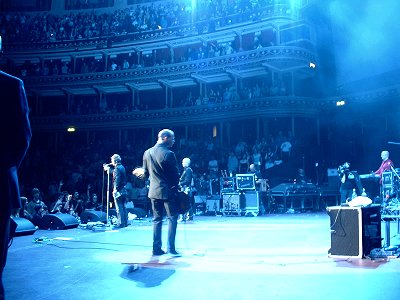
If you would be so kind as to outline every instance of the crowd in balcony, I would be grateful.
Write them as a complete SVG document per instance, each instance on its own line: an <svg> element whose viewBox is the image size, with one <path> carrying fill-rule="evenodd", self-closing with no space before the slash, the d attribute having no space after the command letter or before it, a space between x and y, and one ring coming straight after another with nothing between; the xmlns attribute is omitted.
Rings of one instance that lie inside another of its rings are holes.
<svg viewBox="0 0 400 300"><path fill-rule="evenodd" d="M168 105L163 93L145 95L140 102L133 104L131 94L120 94L103 96L100 101L97 96L85 97L74 97L68 100L68 109L61 105L50 109L42 108L42 112L31 110L31 116L53 116L78 115L105 114L128 113L143 111L162 110L172 108L176 108L206 106L212 106L220 104L225 104L230 105L242 101L246 101L260 99L267 97L288 96L289 92L283 80L271 80L263 78L257 78L242 84L241 88L237 88L231 83L224 83L213 85L202 97L199 93L199 88L195 87L188 89L182 89L175 93L173 103ZM65 96L65 103L67 101Z"/></svg>
<svg viewBox="0 0 400 300"><path fill-rule="evenodd" d="M182 50L182 55L178 55L172 60L168 51L159 55L152 53L147 53L141 56L140 61L136 52L122 53L118 54L114 57L107 57L107 64L103 54L93 54L83 58L67 59L56 58L40 61L38 57L32 57L20 65L5 65L1 68L21 77L32 76L52 76L76 74L85 74L101 72L108 72L124 70L132 70L145 67L154 67L166 65L173 63L187 62L210 58L218 57L233 54L245 50L234 42L225 42L219 43L216 41L205 45L207 46L197 48L187 47ZM264 40L256 36L253 41L246 43L246 50L257 49L275 44L272 40Z"/></svg>
<svg viewBox="0 0 400 300"><path fill-rule="evenodd" d="M82 10L72 12L62 15L57 15L44 12L34 14L14 13L8 12L0 14L0 30L6 41L19 42L52 42L70 40L78 40L126 34L180 26L198 21L204 21L250 11L256 13L259 8L275 1L269 0L262 0L248 1L240 0L234 1L227 5L226 1L198 1L197 9L185 2L165 1L161 2L132 6L125 9L118 9L110 13L97 14L95 10L88 11Z"/></svg>
<svg viewBox="0 0 400 300"><path fill-rule="evenodd" d="M195 14L184 3L166 2L155 4L133 6L123 10L119 9L111 13L96 14L95 11L88 12L84 11L71 12L64 15L55 15L48 13L29 14L17 13L0 13L0 32L3 37L5 47L20 42L28 42L32 45L36 42L50 43L63 40L75 40L126 34L132 32L154 30L173 27L179 28L185 24L193 23L197 20L203 20L202 25L207 24L206 28L214 22L215 18L251 11L257 12L257 8L263 7L275 1L235 1L228 6L222 1L205 1L204 6ZM22 64L14 64L11 60L1 67L1 69L20 77L31 76L52 76L72 74L80 74L131 69L156 66L222 56L245 50L253 49L274 44L274 40L265 40L261 37L255 37L253 41L248 41L244 50L237 42L210 42L203 46L189 47L178 51L173 59L168 50L164 53L145 53L138 59L138 53L134 52L117 54L115 58L111 57L105 57L100 53L81 58L60 59L56 57L51 59L32 56ZM218 24L223 27L221 19ZM230 22L235 18L230 18Z"/></svg>
<svg viewBox="0 0 400 300"><path fill-rule="evenodd" d="M122 163L127 168L128 182L129 206L134 207L139 195L146 195L146 183L134 177L130 172L136 167L141 165L143 152L152 144L141 140L130 141L126 140L120 150L115 149L115 145L100 138L94 139L89 146L64 144L58 146L59 152L55 154L54 149L32 146L20 170L21 195L26 198L26 206L18 213L37 222L43 214L60 212L72 214L77 217L86 209L105 209L107 182L107 176L103 168L103 164L108 161L112 153L119 152L122 158ZM251 173L250 164L254 166L262 177L269 180L271 185L276 185L285 176L289 179L294 177L298 163L298 151L299 143L290 131L286 134L279 130L275 135L270 134L262 139L249 142L242 140L230 147L221 144L218 139L210 138L201 140L189 139L177 136L177 142L174 147L179 165L183 157L189 157L192 162L191 166L194 172L194 186L198 195L210 195L215 193L210 187L210 181L218 182L220 177L246 173ZM281 173L274 171L285 166L285 171Z"/></svg>

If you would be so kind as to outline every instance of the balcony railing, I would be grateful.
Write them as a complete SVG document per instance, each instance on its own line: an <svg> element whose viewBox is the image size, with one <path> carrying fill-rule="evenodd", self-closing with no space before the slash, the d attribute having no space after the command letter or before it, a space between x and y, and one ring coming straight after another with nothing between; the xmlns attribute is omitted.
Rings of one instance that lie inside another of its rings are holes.
<svg viewBox="0 0 400 300"><path fill-rule="evenodd" d="M43 89L56 88L63 88L72 86L77 87L84 87L96 85L103 85L107 86L112 85L130 83L128 82L139 83L157 81L160 79L175 78L175 79L189 77L192 73L211 74L218 72L223 72L230 68L238 70L258 66L262 63L266 62L279 61L281 65L294 63L306 67L310 61L315 61L316 57L314 53L308 50L297 47L288 46L284 47L276 47L272 46L253 50L240 52L225 56L167 65L163 65L152 67L112 71L101 73L78 74L51 76L46 77L42 76L25 77L24 81L27 88Z"/></svg>
<svg viewBox="0 0 400 300"><path fill-rule="evenodd" d="M210 122L217 122L229 120L237 120L261 117L284 117L288 116L309 117L317 117L323 109L334 107L335 103L334 99L328 100L323 100L314 98L294 97L288 97L274 97L262 98L251 100L241 100L236 102L165 109L160 110L127 112L123 113L87 115L62 116L46 117L32 117L32 126L35 131L65 131L67 127L74 126L79 129L95 129L138 128L166 125L202 124Z"/></svg>

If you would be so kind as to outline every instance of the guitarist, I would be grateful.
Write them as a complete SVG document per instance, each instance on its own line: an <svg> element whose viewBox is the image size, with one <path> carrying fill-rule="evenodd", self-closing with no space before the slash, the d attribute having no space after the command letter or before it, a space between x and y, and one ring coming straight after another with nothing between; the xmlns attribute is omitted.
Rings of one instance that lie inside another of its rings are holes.
<svg viewBox="0 0 400 300"><path fill-rule="evenodd" d="M180 221L184 222L187 221L193 221L194 209L194 198L192 194L191 188L193 177L193 171L190 166L191 162L192 161L188 158L184 158L182 161L183 171L179 181L179 185L180 185L182 191L189 195L191 204L191 207L188 212L184 215L182 215L182 217Z"/></svg>

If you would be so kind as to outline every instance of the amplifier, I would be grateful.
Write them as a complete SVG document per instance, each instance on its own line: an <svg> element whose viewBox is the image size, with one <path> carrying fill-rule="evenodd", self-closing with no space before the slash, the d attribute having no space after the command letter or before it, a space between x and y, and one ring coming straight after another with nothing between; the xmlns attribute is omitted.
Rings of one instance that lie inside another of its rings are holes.
<svg viewBox="0 0 400 300"><path fill-rule="evenodd" d="M205 203L207 198L207 196L203 195L195 195L194 198L195 203Z"/></svg>
<svg viewBox="0 0 400 300"><path fill-rule="evenodd" d="M246 214L250 213L255 216L258 215L259 211L259 193L256 191L246 191L244 195L245 195L245 207L244 209Z"/></svg>
<svg viewBox="0 0 400 300"><path fill-rule="evenodd" d="M327 207L327 212L330 217L331 241L331 247L328 252L331 257L358 257L360 258L370 254L371 250L375 248L381 248L381 222L380 205L372 205L367 207L342 207L338 206L332 207Z"/></svg>
<svg viewBox="0 0 400 300"><path fill-rule="evenodd" d="M236 177L236 186L238 190L255 190L255 174L237 174Z"/></svg>
<svg viewBox="0 0 400 300"><path fill-rule="evenodd" d="M392 185L393 183L394 178L393 173L392 171L386 171L382 173L382 185L384 186L388 185Z"/></svg>
<svg viewBox="0 0 400 300"><path fill-rule="evenodd" d="M235 190L235 182L234 177L221 177L220 180L221 193L227 192L227 193L236 191Z"/></svg>
<svg viewBox="0 0 400 300"><path fill-rule="evenodd" d="M242 201L239 193L223 193L222 196L222 201L223 209L224 211L235 212L240 212L241 208L244 208L244 203L240 203L244 201L243 200Z"/></svg>
<svg viewBox="0 0 400 300"><path fill-rule="evenodd" d="M221 208L220 204L220 200L219 198L216 198L212 199L206 199L206 212L220 212Z"/></svg>

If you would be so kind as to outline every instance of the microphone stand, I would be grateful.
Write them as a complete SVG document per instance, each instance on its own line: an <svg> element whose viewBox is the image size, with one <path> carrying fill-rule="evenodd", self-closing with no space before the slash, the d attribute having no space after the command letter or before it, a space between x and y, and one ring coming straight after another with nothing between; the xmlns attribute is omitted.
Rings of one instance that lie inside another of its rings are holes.
<svg viewBox="0 0 400 300"><path fill-rule="evenodd" d="M107 173L107 186L106 203L106 212L107 226L111 226L109 219L109 214L110 196L110 179L111 167L108 165L106 165L102 167L104 168L104 169Z"/></svg>
<svg viewBox="0 0 400 300"><path fill-rule="evenodd" d="M111 169L110 164L103 164L103 189L102 194L104 190L104 172L107 172L107 185L106 204L106 217L107 223L102 225L102 227L101 228L97 227L93 227L92 230L95 231L97 230L102 231L112 230L113 229L110 223L109 216L110 195L110 179Z"/></svg>

